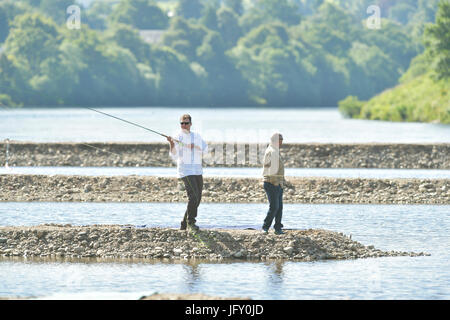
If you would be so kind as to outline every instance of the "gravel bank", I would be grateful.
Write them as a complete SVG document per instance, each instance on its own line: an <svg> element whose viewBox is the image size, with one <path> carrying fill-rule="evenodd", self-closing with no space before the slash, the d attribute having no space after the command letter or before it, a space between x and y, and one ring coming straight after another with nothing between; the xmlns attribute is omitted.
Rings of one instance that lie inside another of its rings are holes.
<svg viewBox="0 0 450 320"><path fill-rule="evenodd" d="M126 258L134 258L184 260L268 260L275 259L305 261L336 259L336 260L393 256L416 256L429 255L425 253L399 252L393 251L387 252L376 249L372 246L365 246L340 233L324 230L288 230L285 235L264 234L256 230L201 230L195 234L174 229L152 228L135 228L123 226L94 225L90 226L50 225L42 225L33 227L0 227L0 256L53 257L69 257Z"/></svg>
<svg viewBox="0 0 450 320"><path fill-rule="evenodd" d="M132 176L98 177L92 176L0 175L0 201L20 202L25 201L46 201L53 202L57 201L80 202L187 202L187 197L183 186L177 178L165 177L144 177ZM385 204L450 204L450 179L367 179L351 178L347 179L329 178L313 178L287 177L288 184L284 189L283 199L285 203L362 203ZM204 188L202 196L202 202L241 203L256 203L267 202L266 195L263 189L261 179L246 178L209 177L204 179Z"/></svg>
<svg viewBox="0 0 450 320"><path fill-rule="evenodd" d="M450 144L383 144L379 143L359 144L286 144L280 149L288 167L317 168L398 168L421 169L450 169ZM124 166L141 167L160 166L167 167L175 165L168 156L168 143L86 143L91 146L81 143L39 143L11 142L9 146L9 166ZM267 145L210 143L211 156L205 160L207 166L260 167L262 158ZM0 164L4 164L6 159L5 142L0 142ZM251 156L258 161L250 161Z"/></svg>

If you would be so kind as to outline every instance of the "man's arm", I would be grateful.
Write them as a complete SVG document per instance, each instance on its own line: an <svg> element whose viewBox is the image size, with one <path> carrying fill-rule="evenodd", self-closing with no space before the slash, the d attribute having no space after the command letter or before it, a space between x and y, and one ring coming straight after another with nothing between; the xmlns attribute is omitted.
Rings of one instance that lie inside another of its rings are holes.
<svg viewBox="0 0 450 320"><path fill-rule="evenodd" d="M174 142L172 138L173 137L168 136L170 137L167 137L167 139L170 145L170 153L175 156L177 152L176 151L175 143Z"/></svg>
<svg viewBox="0 0 450 320"><path fill-rule="evenodd" d="M270 151L268 150L267 149L264 155L263 168L270 168L271 164L271 158L272 156Z"/></svg>

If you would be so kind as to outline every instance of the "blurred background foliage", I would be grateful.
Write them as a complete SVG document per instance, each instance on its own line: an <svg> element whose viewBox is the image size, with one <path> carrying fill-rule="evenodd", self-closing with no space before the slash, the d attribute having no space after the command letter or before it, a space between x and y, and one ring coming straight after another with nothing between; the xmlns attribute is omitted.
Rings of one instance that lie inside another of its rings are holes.
<svg viewBox="0 0 450 320"><path fill-rule="evenodd" d="M448 91L449 59L449 0L437 0L227 0L0 0L0 103L7 105L46 106L90 105L103 106L292 106L338 106L342 113L349 117L403 121L449 121ZM69 16L65 9L74 3L81 7L81 29L70 30L65 24ZM404 99L410 89L425 94L440 94L439 98L424 103L420 112L412 99ZM381 8L381 29L369 29L366 24L368 7L374 4ZM143 35L149 30L156 38L149 40ZM402 93L387 89L402 85ZM380 99L386 89L392 96ZM422 115L430 113L431 119Z"/></svg>

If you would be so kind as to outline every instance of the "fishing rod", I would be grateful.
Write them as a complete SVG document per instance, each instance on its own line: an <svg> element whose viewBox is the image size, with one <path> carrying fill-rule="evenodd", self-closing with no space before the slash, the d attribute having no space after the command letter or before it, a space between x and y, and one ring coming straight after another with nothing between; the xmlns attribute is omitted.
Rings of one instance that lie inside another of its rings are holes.
<svg viewBox="0 0 450 320"><path fill-rule="evenodd" d="M124 122L138 127L143 129L154 133L164 137L166 138L170 137L166 135L154 130L148 128L133 122L120 118L115 116L98 110L88 107L83 107L90 110L101 114ZM173 139L175 141L180 142L179 140Z"/></svg>
<svg viewBox="0 0 450 320"><path fill-rule="evenodd" d="M155 130L151 129L125 119L123 119L105 112L97 110L93 108L87 107L82 107L84 108L92 111L115 119L126 123L140 128L151 132L166 138L170 138L174 141L183 146L190 146L176 139L175 139ZM89 147L105 152L106 152L117 155L116 153L104 150L85 143L80 143L82 144ZM11 108L0 103L0 107L4 108L5 109L10 110ZM199 146L194 147L201 150Z"/></svg>
<svg viewBox="0 0 450 320"><path fill-rule="evenodd" d="M98 113L115 119L132 125L143 129L151 132L157 134L166 138L169 138L169 136L149 128L143 126L133 122L123 119L113 115L107 113L102 111L97 110L93 108L87 107L82 107L84 108ZM0 106L6 109L11 109L1 103L0 102ZM171 138L175 141L179 143L181 143L181 141Z"/></svg>
<svg viewBox="0 0 450 320"><path fill-rule="evenodd" d="M183 146L190 146L180 141L164 134L149 128L143 126L133 122L123 119L105 112L101 111L88 107L82 107L84 108L98 113L115 119L132 125L143 129L151 132L157 134L166 138L170 138L174 141L178 143ZM196 148L201 150L200 146L195 146Z"/></svg>
<svg viewBox="0 0 450 320"><path fill-rule="evenodd" d="M89 144L80 142L80 144L103 152L122 157L122 155L103 149L97 147ZM9 143L14 141L13 140L7 139L5 139L6 149L6 162L5 166L8 167L9 145ZM3 109L9 111L14 110L15 108L8 106L5 105L0 102L0 109Z"/></svg>

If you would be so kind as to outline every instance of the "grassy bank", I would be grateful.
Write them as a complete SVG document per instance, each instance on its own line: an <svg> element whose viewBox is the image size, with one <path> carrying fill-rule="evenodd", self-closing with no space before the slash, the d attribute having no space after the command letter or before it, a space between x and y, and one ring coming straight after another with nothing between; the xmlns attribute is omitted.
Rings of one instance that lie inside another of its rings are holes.
<svg viewBox="0 0 450 320"><path fill-rule="evenodd" d="M432 73L426 73L404 82L395 87L385 91L366 102L360 101L354 97L348 97L339 103L339 109L345 116L355 118L374 120L432 122L450 124L450 94L449 96L450 82L448 79L442 79L437 81L433 79Z"/></svg>

